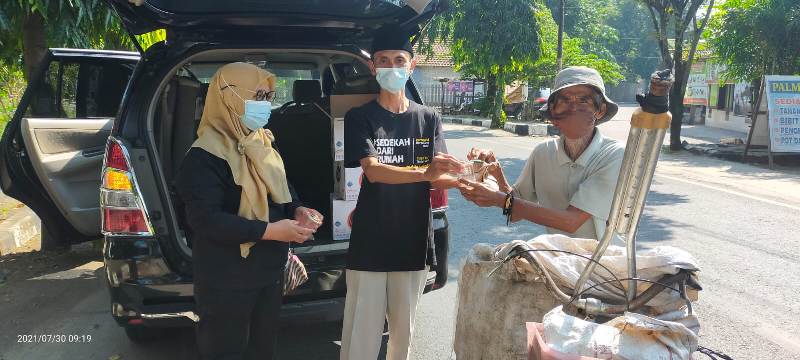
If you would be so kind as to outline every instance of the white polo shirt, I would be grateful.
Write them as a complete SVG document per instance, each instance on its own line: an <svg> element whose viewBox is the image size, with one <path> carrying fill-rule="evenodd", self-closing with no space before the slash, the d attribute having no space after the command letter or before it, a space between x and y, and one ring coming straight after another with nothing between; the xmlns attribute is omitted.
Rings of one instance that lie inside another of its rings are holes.
<svg viewBox="0 0 800 360"><path fill-rule="evenodd" d="M560 233L571 237L601 239L605 230L605 224L609 214L624 154L624 145L617 141L606 137L596 128L594 137L589 145L577 160L573 162L566 153L562 138L555 139L538 144L533 150L514 187L516 196L548 208L565 209L571 205L592 215L591 220L584 223L576 232L572 234L548 227L549 233Z"/></svg>

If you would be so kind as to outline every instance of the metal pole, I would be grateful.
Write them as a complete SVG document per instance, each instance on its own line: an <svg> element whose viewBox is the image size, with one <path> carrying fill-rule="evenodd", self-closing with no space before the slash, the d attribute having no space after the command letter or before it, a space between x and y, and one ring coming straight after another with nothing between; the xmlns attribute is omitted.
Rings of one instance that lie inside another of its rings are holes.
<svg viewBox="0 0 800 360"><path fill-rule="evenodd" d="M557 58L557 65L559 72L563 67L563 38L565 15L565 0L560 0L560 9L558 33Z"/></svg>
<svg viewBox="0 0 800 360"><path fill-rule="evenodd" d="M636 277L636 243L635 235L655 169L663 140L670 123L671 117L653 120L655 115L644 113L640 108L634 114L623 160L605 232L591 258L596 261L600 260L614 236L619 235L625 236L628 259L628 267L629 277ZM594 270L596 264L593 260L587 264L576 284L575 291L576 296L582 291L586 282ZM636 281L630 281L628 290L627 297L632 300L636 294Z"/></svg>
<svg viewBox="0 0 800 360"><path fill-rule="evenodd" d="M640 176L640 183L637 185L638 189L635 194L635 198L630 206L631 214L626 214L627 226L623 228L625 234L626 234L628 258L628 276L631 278L637 278L636 255L636 238L639 222L641 217L652 180L660 151L661 146L666 133L666 129L646 129L642 131L645 133L644 141L639 143L643 150L642 155L647 157L641 170L637 171ZM628 299L633 300L637 294L637 284L635 280L629 281L628 295Z"/></svg>
<svg viewBox="0 0 800 360"><path fill-rule="evenodd" d="M441 113L444 114L445 98L445 84L446 83L442 82L441 89L441 99L440 103Z"/></svg>

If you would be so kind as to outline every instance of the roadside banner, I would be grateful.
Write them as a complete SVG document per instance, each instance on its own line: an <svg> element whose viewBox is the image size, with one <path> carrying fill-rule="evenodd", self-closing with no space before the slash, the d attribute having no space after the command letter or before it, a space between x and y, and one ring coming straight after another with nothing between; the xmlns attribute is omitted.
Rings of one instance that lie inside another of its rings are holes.
<svg viewBox="0 0 800 360"><path fill-rule="evenodd" d="M694 63L692 67L687 83L687 87L683 103L686 105L701 105L705 106L708 105L708 92L709 86L707 82L708 78L707 70L705 64L706 63Z"/></svg>
<svg viewBox="0 0 800 360"><path fill-rule="evenodd" d="M800 152L800 76L767 75L765 85L767 100L769 132L770 136L771 152Z"/></svg>

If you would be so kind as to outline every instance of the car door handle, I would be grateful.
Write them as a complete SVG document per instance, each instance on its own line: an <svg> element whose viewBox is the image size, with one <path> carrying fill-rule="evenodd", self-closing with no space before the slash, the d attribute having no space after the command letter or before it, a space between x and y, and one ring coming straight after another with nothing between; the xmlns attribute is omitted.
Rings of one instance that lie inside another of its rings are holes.
<svg viewBox="0 0 800 360"><path fill-rule="evenodd" d="M96 147L98 148L86 149L81 152L81 154L85 157L94 157L103 155L105 152L105 147Z"/></svg>

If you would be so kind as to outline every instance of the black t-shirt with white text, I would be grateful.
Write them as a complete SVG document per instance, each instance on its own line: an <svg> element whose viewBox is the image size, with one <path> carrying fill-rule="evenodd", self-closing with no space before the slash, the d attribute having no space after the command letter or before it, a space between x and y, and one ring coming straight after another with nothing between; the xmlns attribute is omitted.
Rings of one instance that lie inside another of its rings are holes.
<svg viewBox="0 0 800 360"><path fill-rule="evenodd" d="M433 239L432 220L430 200L430 182L422 182L396 185L370 182L365 176L362 185L353 219L347 263L347 268L352 270L385 272L396 271L417 271L425 269L428 248ZM446 153L446 148L442 132L441 116L434 110L410 101L407 112L396 114L385 109L375 100L363 106L350 110L345 117L345 167L359 167L361 159L372 156L383 164L408 168L427 167L437 152Z"/></svg>

